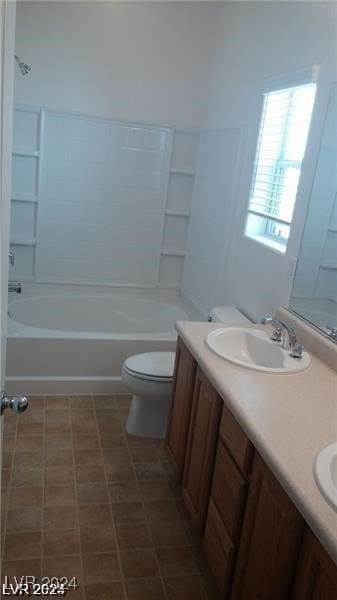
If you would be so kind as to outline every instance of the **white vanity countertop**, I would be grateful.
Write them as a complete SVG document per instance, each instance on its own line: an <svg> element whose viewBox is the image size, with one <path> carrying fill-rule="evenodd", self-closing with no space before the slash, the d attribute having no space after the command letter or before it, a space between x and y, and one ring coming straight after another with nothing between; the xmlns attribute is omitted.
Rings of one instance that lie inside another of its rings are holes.
<svg viewBox="0 0 337 600"><path fill-rule="evenodd" d="M176 328L180 336L207 376L260 454L271 469L312 530L337 564L337 514L324 499L316 485L313 472L314 462L319 451L326 446L337 441L337 373L324 364L311 353L311 364L308 370L294 374L267 374L236 366L219 357L206 346L205 338L209 332L220 327L221 323L189 322L177 322ZM256 329L262 326L251 326Z"/></svg>

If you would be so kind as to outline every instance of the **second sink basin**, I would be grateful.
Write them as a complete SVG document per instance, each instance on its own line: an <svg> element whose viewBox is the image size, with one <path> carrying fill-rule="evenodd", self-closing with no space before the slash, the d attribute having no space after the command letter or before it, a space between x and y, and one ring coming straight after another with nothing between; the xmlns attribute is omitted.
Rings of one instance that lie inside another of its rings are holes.
<svg viewBox="0 0 337 600"><path fill-rule="evenodd" d="M315 463L315 467L314 471L317 484L322 494L332 507L337 511L337 443L333 443L323 449L318 455Z"/></svg>
<svg viewBox="0 0 337 600"><path fill-rule="evenodd" d="M293 373L302 371L310 365L310 357L307 352L303 352L303 357L300 359L290 357L289 350L284 350L280 344L271 340L268 332L246 328L236 327L228 327L212 331L206 338L206 342L210 349L223 358L235 364L252 369L272 373Z"/></svg>

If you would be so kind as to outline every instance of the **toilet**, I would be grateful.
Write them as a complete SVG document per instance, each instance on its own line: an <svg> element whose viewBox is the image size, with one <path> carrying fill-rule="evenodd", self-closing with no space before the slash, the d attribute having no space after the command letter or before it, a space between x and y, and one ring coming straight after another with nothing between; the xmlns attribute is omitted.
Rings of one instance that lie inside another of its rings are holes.
<svg viewBox="0 0 337 600"><path fill-rule="evenodd" d="M165 438L169 412L171 403L171 397L175 358L175 352L151 352L134 355L127 358L123 364L121 376L122 381L128 390L133 393L133 396L126 424L126 429L129 434L142 437ZM237 308L221 306L213 308L210 315L209 320L216 321L228 326L248 325L250 322Z"/></svg>

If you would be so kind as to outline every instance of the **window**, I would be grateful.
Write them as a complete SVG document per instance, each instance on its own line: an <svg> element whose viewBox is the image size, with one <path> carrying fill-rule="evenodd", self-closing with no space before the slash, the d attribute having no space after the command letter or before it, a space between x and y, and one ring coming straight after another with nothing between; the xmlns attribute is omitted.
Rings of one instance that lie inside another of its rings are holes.
<svg viewBox="0 0 337 600"><path fill-rule="evenodd" d="M254 173L250 196L245 235L277 249L284 253L286 250L296 197L302 162L305 151L316 89L316 83L308 83L274 91L264 94L264 104L256 154Z"/></svg>

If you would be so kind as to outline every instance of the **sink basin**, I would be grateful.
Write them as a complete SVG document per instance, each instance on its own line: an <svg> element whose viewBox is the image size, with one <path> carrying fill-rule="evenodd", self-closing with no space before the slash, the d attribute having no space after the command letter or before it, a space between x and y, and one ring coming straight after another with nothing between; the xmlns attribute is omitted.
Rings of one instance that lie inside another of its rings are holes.
<svg viewBox="0 0 337 600"><path fill-rule="evenodd" d="M316 482L322 494L331 506L337 511L337 443L333 443L321 450L316 459L314 471Z"/></svg>
<svg viewBox="0 0 337 600"><path fill-rule="evenodd" d="M206 338L206 342L209 348L223 358L233 363L247 368L270 373L293 373L302 371L310 365L310 357L307 352L303 352L303 359L297 359L289 356L289 350L284 350L280 344L271 340L268 332L264 331L238 327L228 327L212 331Z"/></svg>

